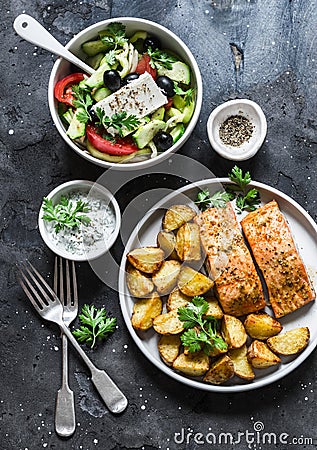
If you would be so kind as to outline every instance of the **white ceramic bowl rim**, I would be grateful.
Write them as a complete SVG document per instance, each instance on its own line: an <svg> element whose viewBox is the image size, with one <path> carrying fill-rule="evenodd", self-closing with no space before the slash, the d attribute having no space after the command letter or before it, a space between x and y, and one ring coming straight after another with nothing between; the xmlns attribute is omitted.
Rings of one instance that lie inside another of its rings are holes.
<svg viewBox="0 0 317 450"><path fill-rule="evenodd" d="M145 24L159 30L167 34L176 41L186 55L188 59L187 63L191 64L191 70L194 74L196 79L196 101L193 115L187 126L184 134L174 145L164 152L154 158L134 163L113 163L97 159L79 147L67 136L57 113L54 92L55 79L63 59L59 57L55 62L51 72L48 88L48 99L50 112L56 127L65 142L78 154L87 160L102 167L108 168L112 168L116 170L129 170L142 169L158 163L168 158L170 154L176 152L188 139L195 127L199 117L202 104L202 81L200 71L196 61L192 53L184 42L174 33L158 23L143 18L123 17L115 17L98 22L86 28L74 36L65 46L68 49L78 40L84 35L97 28L106 26L113 22L121 22L125 24L132 24L136 22L140 22L140 27Z"/></svg>
<svg viewBox="0 0 317 450"><path fill-rule="evenodd" d="M78 190L79 191L87 192L88 196L92 193L100 194L110 203L115 215L115 227L104 247L101 248L90 253L88 252L81 255L73 254L56 246L49 237L49 233L46 227L45 222L42 218L43 212L42 204L39 213L38 220L39 230L42 238L46 245L55 253L67 259L75 261L86 261L100 257L110 249L117 239L121 225L121 215L120 208L117 201L112 193L107 188L100 184L87 180L72 180L57 186L45 197L49 199L52 199L64 193Z"/></svg>
<svg viewBox="0 0 317 450"><path fill-rule="evenodd" d="M207 122L207 131L210 143L213 149L225 158L233 160L240 161L248 159L255 155L263 143L267 132L267 122L263 111L257 103L248 99L236 99L230 101L224 102L213 110L210 115ZM236 149L237 153L230 151L230 146L221 143L220 137L215 137L215 121L219 114L223 113L224 111L228 111L228 118L231 114L229 112L235 108L237 108L240 104L242 110L244 105L249 107L253 110L254 115L260 126L259 132L255 140L251 145L247 143Z"/></svg>

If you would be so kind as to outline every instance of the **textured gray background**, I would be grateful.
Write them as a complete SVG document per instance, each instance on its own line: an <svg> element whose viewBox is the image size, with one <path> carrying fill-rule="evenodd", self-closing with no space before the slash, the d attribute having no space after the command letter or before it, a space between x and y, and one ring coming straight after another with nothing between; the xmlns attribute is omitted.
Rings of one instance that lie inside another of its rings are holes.
<svg viewBox="0 0 317 450"><path fill-rule="evenodd" d="M267 432L317 438L315 413L316 351L292 374L277 383L254 392L235 395L217 395L191 389L168 378L146 360L129 337L120 313L117 294L103 284L85 263L79 266L81 304L92 302L98 306L105 305L110 312L118 317L119 328L107 343L90 354L99 367L106 367L129 398L129 408L119 417L113 417L102 405L87 378L87 370L76 356L71 354L71 386L75 392L78 428L74 436L63 441L54 433L54 398L60 383L60 340L55 326L45 326L29 307L15 280L15 261L29 257L43 273L52 273L53 256L41 240L37 227L37 216L42 197L58 184L71 179L83 178L95 180L103 173L101 169L83 160L66 146L52 124L47 103L47 87L49 75L55 57L21 40L12 29L13 18L24 11L34 16L64 44L83 28L100 20L123 15L147 18L167 26L186 42L196 57L201 70L204 84L204 99L200 120L193 134L181 152L202 162L218 176L225 176L233 165L216 155L210 148L206 133L206 122L210 110L225 100L239 96L253 99L262 106L268 121L268 133L265 143L255 158L240 165L250 170L254 179L278 188L298 201L316 220L317 168L316 80L317 64L316 39L316 2L307 0L218 0L102 1L2 0L0 29L1 47L1 63L0 170L2 186L0 198L1 267L0 334L0 450L77 449L173 449L224 448L247 449L247 444L213 446L195 444L191 437L188 444L174 444L174 433L183 429L204 433L252 431L255 421L262 421ZM121 208L144 188L142 182L136 182L118 196ZM233 43L244 50L244 60L237 74L234 69L234 61L229 43ZM250 449L316 448L316 439L314 446L251 444ZM113 253L119 262L123 246L118 242ZM169 187L178 187L180 182L168 179ZM154 177L146 183L162 183L162 179Z"/></svg>

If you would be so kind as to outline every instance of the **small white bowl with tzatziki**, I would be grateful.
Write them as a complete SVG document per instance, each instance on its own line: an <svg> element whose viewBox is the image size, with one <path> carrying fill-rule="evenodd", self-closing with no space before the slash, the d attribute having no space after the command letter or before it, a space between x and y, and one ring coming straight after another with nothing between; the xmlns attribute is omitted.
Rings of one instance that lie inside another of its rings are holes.
<svg viewBox="0 0 317 450"><path fill-rule="evenodd" d="M77 261L84 261L96 259L109 250L116 240L121 226L121 215L118 203L110 191L100 184L85 180L74 180L59 185L44 198L41 207L38 220L40 233L47 246L56 254L67 259Z"/></svg>

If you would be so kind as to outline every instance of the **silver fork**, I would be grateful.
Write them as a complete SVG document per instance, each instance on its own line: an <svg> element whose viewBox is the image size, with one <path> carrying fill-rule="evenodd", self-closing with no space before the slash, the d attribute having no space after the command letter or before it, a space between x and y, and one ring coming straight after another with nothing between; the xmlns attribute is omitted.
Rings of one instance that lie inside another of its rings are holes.
<svg viewBox="0 0 317 450"><path fill-rule="evenodd" d="M55 257L54 274L54 290L63 306L63 318L64 324L68 327L76 317L78 312L78 299L76 274L74 261L63 260L61 257ZM55 429L58 435L65 437L69 437L74 433L76 426L74 399L74 393L70 388L68 382L68 341L66 336L62 332L62 383L60 388L57 393L55 415ZM66 296L64 294L64 273L63 266L65 266Z"/></svg>
<svg viewBox="0 0 317 450"><path fill-rule="evenodd" d="M39 273L29 261L20 266L20 272L18 280L22 288L36 310L44 319L56 323L67 337L87 365L91 372L91 379L104 402L111 412L116 413L120 413L126 408L128 403L127 399L105 371L98 369L91 361L82 349L69 329L63 322L63 307L57 296L53 290L45 281Z"/></svg>

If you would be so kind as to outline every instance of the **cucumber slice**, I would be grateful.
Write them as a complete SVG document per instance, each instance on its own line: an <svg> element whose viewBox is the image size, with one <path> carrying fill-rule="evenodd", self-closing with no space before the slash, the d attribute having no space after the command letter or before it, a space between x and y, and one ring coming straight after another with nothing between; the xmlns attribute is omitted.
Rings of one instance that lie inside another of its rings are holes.
<svg viewBox="0 0 317 450"><path fill-rule="evenodd" d="M185 106L184 110L183 111L183 123L187 124L190 120L193 114L195 106L195 102L191 102L189 105Z"/></svg>
<svg viewBox="0 0 317 450"><path fill-rule="evenodd" d="M97 89L92 93L92 98L97 102L101 101L102 100L108 96L111 95L112 92L107 88L105 87L101 87Z"/></svg>
<svg viewBox="0 0 317 450"><path fill-rule="evenodd" d="M86 63L92 67L92 68L96 70L99 67L102 60L104 56L104 54L102 53L97 53L97 54L88 58L87 59Z"/></svg>
<svg viewBox="0 0 317 450"><path fill-rule="evenodd" d="M130 43L133 43L139 40L145 40L147 37L147 32L145 31L137 31L137 32L133 34L133 35L129 40Z"/></svg>
<svg viewBox="0 0 317 450"><path fill-rule="evenodd" d="M153 138L158 131L165 129L166 125L164 121L158 120L152 120L152 121L143 126L142 126L133 134L133 138L134 138L138 148L143 149Z"/></svg>
<svg viewBox="0 0 317 450"><path fill-rule="evenodd" d="M106 70L110 70L110 66L106 62L102 62L105 60L103 59L99 68L86 80L85 81L85 85L91 88L91 89L96 88L103 86L103 77L104 73Z"/></svg>
<svg viewBox="0 0 317 450"><path fill-rule="evenodd" d="M154 120L164 120L165 109L163 105L162 107L159 108L152 114L151 119Z"/></svg>
<svg viewBox="0 0 317 450"><path fill-rule="evenodd" d="M111 48L112 45L104 42L100 40L95 40L97 41L89 41L82 44L82 50L89 56L94 56L98 54L99 53L104 53Z"/></svg>
<svg viewBox="0 0 317 450"><path fill-rule="evenodd" d="M173 96L173 104L178 110L183 111L183 110L185 106L185 101L183 97L177 94Z"/></svg>
<svg viewBox="0 0 317 450"><path fill-rule="evenodd" d="M160 76L162 75L167 76L173 80L179 83L182 83L187 85L190 84L191 76L190 70L189 66L184 63L180 61L175 61L177 62L172 63L172 69L167 69L164 67L160 67L158 70L158 75Z"/></svg>
<svg viewBox="0 0 317 450"><path fill-rule="evenodd" d="M74 116L74 113L72 109L73 108L69 108L63 115L62 113L62 118L69 124L70 124Z"/></svg>
<svg viewBox="0 0 317 450"><path fill-rule="evenodd" d="M76 112L73 117L67 130L66 134L73 140L81 137L85 135L86 129L86 124L82 122L79 121L77 117L80 112L86 111L82 108L77 108Z"/></svg>
<svg viewBox="0 0 317 450"><path fill-rule="evenodd" d="M185 127L183 123L178 123L170 132L170 133L173 138L173 144L174 144L182 137L185 132Z"/></svg>
<svg viewBox="0 0 317 450"><path fill-rule="evenodd" d="M167 120L171 118L171 117L175 117L182 116L183 113L178 109L173 107L172 107L168 109L167 110L165 114L165 119Z"/></svg>

